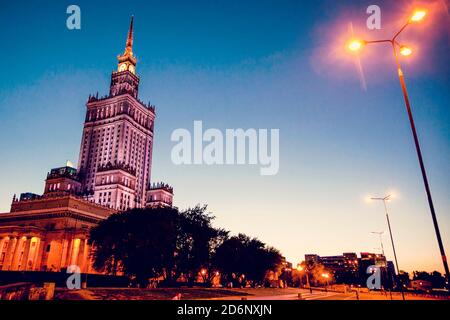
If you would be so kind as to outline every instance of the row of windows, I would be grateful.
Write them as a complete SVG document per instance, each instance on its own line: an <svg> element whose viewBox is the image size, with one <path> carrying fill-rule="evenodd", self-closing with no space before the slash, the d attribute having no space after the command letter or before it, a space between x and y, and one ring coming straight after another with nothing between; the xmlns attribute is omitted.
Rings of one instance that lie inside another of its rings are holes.
<svg viewBox="0 0 450 320"><path fill-rule="evenodd" d="M87 112L87 117L88 121L90 121L107 118L125 112L129 115L138 123L143 126L147 128L152 128L151 118L147 116L133 107L130 108L122 103L121 102L120 106L114 105L116 106L110 106L98 108ZM128 88L131 89L131 87Z"/></svg>
<svg viewBox="0 0 450 320"><path fill-rule="evenodd" d="M60 190L61 185L59 184L61 183L57 183L53 184L50 184L48 190L51 191ZM66 188L67 190L71 190L72 188L72 184L68 183Z"/></svg>

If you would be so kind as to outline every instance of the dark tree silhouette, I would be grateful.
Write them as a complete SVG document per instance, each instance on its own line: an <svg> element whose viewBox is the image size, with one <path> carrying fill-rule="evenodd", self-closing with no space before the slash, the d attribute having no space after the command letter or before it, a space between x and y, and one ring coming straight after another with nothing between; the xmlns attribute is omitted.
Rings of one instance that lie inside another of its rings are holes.
<svg viewBox="0 0 450 320"><path fill-rule="evenodd" d="M211 280L214 274L211 261L213 255L218 245L222 243L229 233L222 229L217 229L212 227L212 222L215 218L211 214L206 212L207 206L198 206L188 209L180 213L181 219L180 232L177 244L176 267L176 276L184 275L187 279L189 284L193 284L200 270L204 269L206 271L205 276L205 280Z"/></svg>
<svg viewBox="0 0 450 320"><path fill-rule="evenodd" d="M140 285L145 286L150 278L163 278L165 285L170 285L182 275L188 279L189 283L193 284L201 269L208 270L207 276L214 274L211 269L211 260L217 246L222 243L228 233L222 229L216 229L212 227L213 216L206 212L207 206L197 206L181 212L174 208L161 207L157 208L135 209L112 215L91 230L90 241L94 248L93 252L94 268L112 274L122 273L136 279Z"/></svg>
<svg viewBox="0 0 450 320"><path fill-rule="evenodd" d="M179 233L180 217L176 209L162 207L151 209L134 209L121 213L112 215L91 230L90 241L94 245L93 256L95 269L114 274L120 271L127 275L135 277L140 284L145 285L149 278L161 277L170 279L175 261L174 253L176 249L177 238Z"/></svg>
<svg viewBox="0 0 450 320"><path fill-rule="evenodd" d="M445 286L445 277L443 277L441 273L437 271L432 271L434 272L430 273L423 271L414 271L413 274L413 280L425 280L430 282L433 288L444 288Z"/></svg>
<svg viewBox="0 0 450 320"><path fill-rule="evenodd" d="M280 268L282 261L282 257L278 250L271 247L267 247L263 242L255 238L251 238L243 234L239 234L226 240L217 248L214 260L215 267L222 272L222 277L227 281L231 281L235 285L245 286L247 281L251 281L252 285L262 284L268 270L276 271Z"/></svg>

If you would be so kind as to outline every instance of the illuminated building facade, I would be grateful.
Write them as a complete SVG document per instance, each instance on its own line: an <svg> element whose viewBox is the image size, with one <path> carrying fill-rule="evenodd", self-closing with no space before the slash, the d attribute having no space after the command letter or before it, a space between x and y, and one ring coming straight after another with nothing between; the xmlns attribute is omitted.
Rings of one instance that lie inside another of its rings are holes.
<svg viewBox="0 0 450 320"><path fill-rule="evenodd" d="M358 284L362 286L366 286L366 282L371 273L370 270L375 267L379 268L381 275L381 284L383 288L392 288L396 277L395 270L391 261L387 261L385 256L381 254L365 252L361 252L359 259L356 253L351 252L333 256L320 256L316 254L305 254L305 262L309 270L314 270L317 266L321 270L331 273L333 277L333 282L344 284Z"/></svg>

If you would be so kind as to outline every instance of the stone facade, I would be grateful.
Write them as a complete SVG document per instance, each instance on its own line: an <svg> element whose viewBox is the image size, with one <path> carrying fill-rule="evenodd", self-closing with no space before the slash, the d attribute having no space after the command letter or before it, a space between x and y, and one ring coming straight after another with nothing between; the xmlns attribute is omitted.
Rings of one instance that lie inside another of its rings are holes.
<svg viewBox="0 0 450 320"><path fill-rule="evenodd" d="M79 265L81 272L92 272L90 265L90 246L87 242L90 228L116 211L111 209L91 202L70 194L51 194L37 199L27 200L14 200L11 206L11 212L0 214L0 270L37 271L60 271L70 265Z"/></svg>

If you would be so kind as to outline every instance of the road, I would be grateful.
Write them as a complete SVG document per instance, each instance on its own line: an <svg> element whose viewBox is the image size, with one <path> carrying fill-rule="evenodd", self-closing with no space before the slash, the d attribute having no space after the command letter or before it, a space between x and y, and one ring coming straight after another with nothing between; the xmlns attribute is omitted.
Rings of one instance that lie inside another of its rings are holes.
<svg viewBox="0 0 450 320"><path fill-rule="evenodd" d="M293 294L275 295L250 295L238 297L234 296L235 297L226 297L218 298L218 300L345 300L347 298L351 299L352 295L350 294L346 294L333 292L315 291L311 294L309 290L302 289L298 289L298 293ZM301 295L301 299L299 297L299 292Z"/></svg>
<svg viewBox="0 0 450 320"><path fill-rule="evenodd" d="M278 295L277 294L271 295L259 295L257 294L244 296L222 297L216 299L223 300L402 300L400 293L392 293L392 299L390 294L379 292L359 292L357 295L356 291L347 293L337 292L313 291L312 293L306 289L298 289L297 293L284 294ZM429 297L409 295L406 295L406 300L436 300L435 298Z"/></svg>

